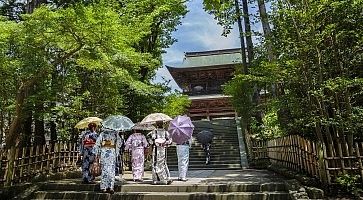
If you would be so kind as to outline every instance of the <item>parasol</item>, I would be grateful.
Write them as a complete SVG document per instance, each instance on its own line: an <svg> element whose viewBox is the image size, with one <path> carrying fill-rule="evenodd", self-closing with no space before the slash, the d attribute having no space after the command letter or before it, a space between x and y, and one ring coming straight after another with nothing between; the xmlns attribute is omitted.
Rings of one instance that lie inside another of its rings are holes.
<svg viewBox="0 0 363 200"><path fill-rule="evenodd" d="M99 126L100 124L101 121L102 123L102 119L101 119L97 117L89 117L85 118L78 122L75 126L75 128L80 129L84 129L88 127L88 124L93 123L94 123Z"/></svg>
<svg viewBox="0 0 363 200"><path fill-rule="evenodd" d="M199 132L196 136L197 141L203 144L207 144L212 142L214 135L211 131L206 130L202 130L204 131Z"/></svg>
<svg viewBox="0 0 363 200"><path fill-rule="evenodd" d="M144 124L136 123L135 126L132 127L133 130L143 130L148 131L155 130L155 127L153 125L149 124Z"/></svg>
<svg viewBox="0 0 363 200"><path fill-rule="evenodd" d="M194 127L194 126L192 123L190 118L186 116L177 116L177 117L170 121L168 132L171 134L172 140L178 144L181 144L185 142L191 138L193 133Z"/></svg>
<svg viewBox="0 0 363 200"><path fill-rule="evenodd" d="M160 121L167 122L172 120L172 118L165 114L161 113L153 113L148 115L139 123L142 124L152 124L158 121Z"/></svg>
<svg viewBox="0 0 363 200"><path fill-rule="evenodd" d="M109 129L117 131L124 131L131 130L131 128L135 125L128 117L121 115L114 115L106 118L102 123L103 128Z"/></svg>

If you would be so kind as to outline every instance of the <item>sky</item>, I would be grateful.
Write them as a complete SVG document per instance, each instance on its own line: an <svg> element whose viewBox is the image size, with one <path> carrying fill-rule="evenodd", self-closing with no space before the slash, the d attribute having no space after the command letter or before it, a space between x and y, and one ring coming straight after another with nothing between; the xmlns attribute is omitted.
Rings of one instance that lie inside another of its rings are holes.
<svg viewBox="0 0 363 200"><path fill-rule="evenodd" d="M189 11L182 20L182 24L177 27L178 29L172 36L178 40L171 47L164 50L168 53L163 54L163 67L157 70L155 82L162 82L165 80L171 80L170 83L171 88L180 90L179 88L168 71L165 67L165 65L173 66L177 66L182 63L184 56L184 52L203 51L233 48L239 48L239 42L238 29L234 28L228 37L221 36L222 28L217 22L212 15L210 15L203 10L202 0L193 0L186 3Z"/></svg>

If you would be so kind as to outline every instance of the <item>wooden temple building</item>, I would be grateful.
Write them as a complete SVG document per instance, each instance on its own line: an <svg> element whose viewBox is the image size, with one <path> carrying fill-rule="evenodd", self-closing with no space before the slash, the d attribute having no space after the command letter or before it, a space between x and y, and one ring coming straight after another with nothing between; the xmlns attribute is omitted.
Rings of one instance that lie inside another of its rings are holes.
<svg viewBox="0 0 363 200"><path fill-rule="evenodd" d="M197 52L186 52L182 64L178 66L166 66L167 68L178 85L182 90L183 94L188 95L192 102L191 106L189 107L188 114L193 120L208 119L226 117L236 117L236 113L229 101L229 96L223 95L222 86L223 84L232 79L235 71L236 64L241 63L241 58L240 49L225 49L219 50Z"/></svg>

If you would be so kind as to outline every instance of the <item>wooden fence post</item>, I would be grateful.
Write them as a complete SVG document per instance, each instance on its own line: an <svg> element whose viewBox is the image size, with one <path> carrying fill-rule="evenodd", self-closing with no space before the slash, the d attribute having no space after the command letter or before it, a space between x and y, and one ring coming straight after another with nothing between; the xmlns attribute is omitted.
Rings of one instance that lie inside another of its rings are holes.
<svg viewBox="0 0 363 200"><path fill-rule="evenodd" d="M329 184L330 182L330 177L327 164L328 164L326 158L326 148L323 142L317 142L316 145L317 156L318 160L318 164L319 168L318 167L320 177L319 177L323 184Z"/></svg>
<svg viewBox="0 0 363 200"><path fill-rule="evenodd" d="M12 182L13 173L15 158L16 150L15 146L12 146L8 152L7 157L8 163L7 161L6 172L5 185L8 186L10 186Z"/></svg>

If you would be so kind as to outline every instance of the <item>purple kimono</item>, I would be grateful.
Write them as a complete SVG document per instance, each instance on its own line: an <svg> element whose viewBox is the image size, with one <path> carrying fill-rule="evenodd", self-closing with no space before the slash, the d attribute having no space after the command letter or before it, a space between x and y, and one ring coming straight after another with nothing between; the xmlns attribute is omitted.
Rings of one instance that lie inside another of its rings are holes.
<svg viewBox="0 0 363 200"><path fill-rule="evenodd" d="M126 142L125 150L131 150L132 158L132 164L133 180L136 181L142 181L142 179L144 172L144 150L148 145L147 141L144 135L140 133L132 133L134 134L130 135Z"/></svg>

